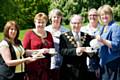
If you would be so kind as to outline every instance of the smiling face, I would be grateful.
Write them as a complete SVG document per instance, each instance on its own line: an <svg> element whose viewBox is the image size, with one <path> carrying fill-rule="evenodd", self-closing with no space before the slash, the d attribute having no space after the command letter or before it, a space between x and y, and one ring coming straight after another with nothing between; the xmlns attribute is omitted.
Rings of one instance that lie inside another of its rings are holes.
<svg viewBox="0 0 120 80"><path fill-rule="evenodd" d="M73 17L71 19L70 24L72 31L76 32L80 32L80 29L82 25L82 17L78 15L73 15Z"/></svg>
<svg viewBox="0 0 120 80"><path fill-rule="evenodd" d="M4 29L4 37L11 40L17 40L19 36L19 27L15 21L9 21L5 24Z"/></svg>
<svg viewBox="0 0 120 80"><path fill-rule="evenodd" d="M102 21L104 25L108 25L112 18L112 16L110 14L103 12L102 11L100 17L101 15L101 21Z"/></svg>
<svg viewBox="0 0 120 80"><path fill-rule="evenodd" d="M89 22L93 24L98 22L98 17L97 10L93 8L94 9L90 9L88 13L88 18Z"/></svg>
<svg viewBox="0 0 120 80"><path fill-rule="evenodd" d="M52 24L55 28L58 24L60 27L62 16L58 16L57 14L53 14L53 17L52 15L51 19Z"/></svg>
<svg viewBox="0 0 120 80"><path fill-rule="evenodd" d="M54 27L55 29L59 29L62 21L63 15L61 11L62 10L55 8L57 9L52 9L49 13L49 18L51 22L53 28Z"/></svg>
<svg viewBox="0 0 120 80"><path fill-rule="evenodd" d="M35 20L35 27L37 31L38 32L39 32L43 31L46 25L46 20L42 19L44 20Z"/></svg>
<svg viewBox="0 0 120 80"><path fill-rule="evenodd" d="M13 40L14 40L17 34L17 28L16 30L15 26L11 26L9 29L8 34L10 39Z"/></svg>
<svg viewBox="0 0 120 80"><path fill-rule="evenodd" d="M36 31L40 33L42 31L43 32L46 25L48 19L45 13L40 13L36 14L36 15L34 19L34 22Z"/></svg>
<svg viewBox="0 0 120 80"><path fill-rule="evenodd" d="M112 20L112 14L113 16L112 11L112 10L110 6L109 5L105 5L101 7L100 12L100 18L104 25L108 25Z"/></svg>

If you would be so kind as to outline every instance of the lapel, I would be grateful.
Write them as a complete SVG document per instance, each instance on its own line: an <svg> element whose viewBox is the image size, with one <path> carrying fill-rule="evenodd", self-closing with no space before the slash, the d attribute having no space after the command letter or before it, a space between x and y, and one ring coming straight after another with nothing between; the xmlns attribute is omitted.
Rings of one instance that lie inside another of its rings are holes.
<svg viewBox="0 0 120 80"><path fill-rule="evenodd" d="M72 31L65 33L66 39L67 37L68 45L74 45L72 46L77 47L77 44L74 38Z"/></svg>
<svg viewBox="0 0 120 80"><path fill-rule="evenodd" d="M108 30L106 34L105 39L107 39L111 31L111 25L110 27L109 25Z"/></svg>
<svg viewBox="0 0 120 80"><path fill-rule="evenodd" d="M80 41L82 45L84 44L87 38L87 34L82 32L79 34L81 34Z"/></svg>
<svg viewBox="0 0 120 80"><path fill-rule="evenodd" d="M105 27L104 26L100 35L105 34L104 38L107 39L111 32L111 26L108 26L107 31L105 33L104 30Z"/></svg>
<svg viewBox="0 0 120 80"><path fill-rule="evenodd" d="M111 33L112 25L114 22L115 21L111 21L108 25L107 32L106 31L106 36L103 38L107 39L110 33ZM106 27L103 27L102 32L103 34L104 32L104 28Z"/></svg>
<svg viewBox="0 0 120 80"><path fill-rule="evenodd" d="M65 33L65 35L67 39L69 44L74 45L72 46L77 47L77 44L72 32L72 31ZM86 35L88 35L82 32L80 32L80 42L82 47L83 45L84 44L86 40Z"/></svg>

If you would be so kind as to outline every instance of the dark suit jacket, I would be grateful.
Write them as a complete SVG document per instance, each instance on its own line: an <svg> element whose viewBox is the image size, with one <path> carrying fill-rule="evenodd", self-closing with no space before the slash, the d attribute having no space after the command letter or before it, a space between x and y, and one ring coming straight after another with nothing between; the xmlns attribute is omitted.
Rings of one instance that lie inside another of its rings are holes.
<svg viewBox="0 0 120 80"><path fill-rule="evenodd" d="M81 80L85 80L85 77L84 79L79 77L83 76L81 75L85 76L84 74L88 73L87 72L87 68L86 61L87 53L83 53L81 56L77 56L76 53L76 51L77 45L73 35L71 31L69 32L67 32L61 35L60 38L60 53L63 57L63 61L61 69L62 79L60 80L78 80L78 78ZM90 45L89 44L90 40L94 37L92 37L85 33L81 32L80 41L81 41L82 47L86 47ZM70 77L67 77L68 76Z"/></svg>

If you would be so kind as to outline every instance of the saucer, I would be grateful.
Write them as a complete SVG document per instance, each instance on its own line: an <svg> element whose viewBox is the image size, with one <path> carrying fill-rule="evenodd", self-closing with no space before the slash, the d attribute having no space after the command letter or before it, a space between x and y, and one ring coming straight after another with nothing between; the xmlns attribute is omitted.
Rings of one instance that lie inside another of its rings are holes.
<svg viewBox="0 0 120 80"><path fill-rule="evenodd" d="M56 48L50 48L49 50L49 54L57 54L56 50L54 49Z"/></svg>
<svg viewBox="0 0 120 80"><path fill-rule="evenodd" d="M102 45L103 44L97 41L99 40L96 39L94 39L90 41L90 46L95 49L97 49L101 47Z"/></svg>
<svg viewBox="0 0 120 80"><path fill-rule="evenodd" d="M32 53L32 58L36 59L45 58L45 57L41 52L41 55L40 52L36 51ZM40 55L39 56L36 54L40 54Z"/></svg>
<svg viewBox="0 0 120 80"><path fill-rule="evenodd" d="M86 47L86 48L85 52L89 53L93 53L97 52L97 50L91 47Z"/></svg>

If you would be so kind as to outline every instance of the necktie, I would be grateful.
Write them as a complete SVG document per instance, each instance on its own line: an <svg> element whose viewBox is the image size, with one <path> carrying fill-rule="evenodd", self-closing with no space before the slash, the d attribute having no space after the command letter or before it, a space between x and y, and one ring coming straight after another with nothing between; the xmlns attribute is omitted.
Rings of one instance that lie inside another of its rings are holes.
<svg viewBox="0 0 120 80"><path fill-rule="evenodd" d="M76 33L75 38L76 42L78 47L80 47L80 39L78 33Z"/></svg>
<svg viewBox="0 0 120 80"><path fill-rule="evenodd" d="M75 36L76 43L78 41L79 43L80 38L79 40L79 36L77 32Z"/></svg>

